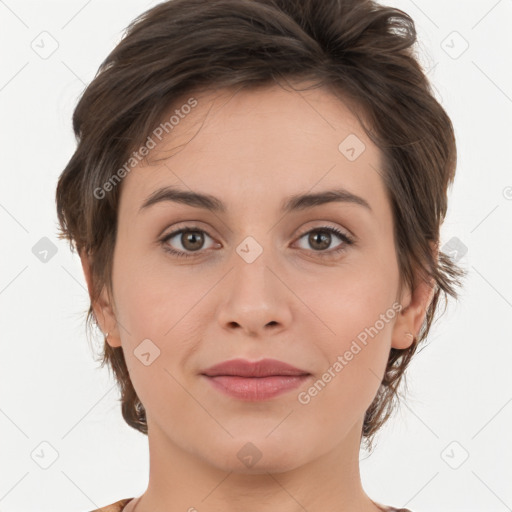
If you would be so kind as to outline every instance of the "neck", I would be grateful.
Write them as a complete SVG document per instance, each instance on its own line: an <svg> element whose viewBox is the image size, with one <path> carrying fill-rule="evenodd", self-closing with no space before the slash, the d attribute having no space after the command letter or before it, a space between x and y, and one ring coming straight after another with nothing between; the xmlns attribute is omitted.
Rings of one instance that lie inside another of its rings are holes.
<svg viewBox="0 0 512 512"><path fill-rule="evenodd" d="M377 512L382 510L365 493L361 484L359 468L359 451L361 424L357 423L343 440L326 453L311 457L305 463L277 471L270 465L259 464L242 472L237 468L222 467L222 461L216 466L206 461L199 455L193 454L176 445L154 424L150 425L148 417L148 434L150 453L150 475L147 491L137 500L133 500L124 512L143 512L154 510L201 512L236 512L242 509L246 512L296 512L328 510L339 512Z"/></svg>

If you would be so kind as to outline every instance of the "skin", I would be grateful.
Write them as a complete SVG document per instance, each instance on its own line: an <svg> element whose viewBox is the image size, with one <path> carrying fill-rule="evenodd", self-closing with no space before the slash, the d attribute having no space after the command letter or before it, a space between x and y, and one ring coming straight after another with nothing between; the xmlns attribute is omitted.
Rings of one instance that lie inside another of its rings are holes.
<svg viewBox="0 0 512 512"><path fill-rule="evenodd" d="M422 283L412 291L405 287L399 294L399 272L394 244L392 211L380 173L382 166L380 151L368 138L345 103L324 88L297 92L274 86L252 91L225 90L194 95L199 103L150 154L151 160L138 165L123 179L113 269L113 298L105 290L94 306L95 315L111 346L122 346L134 387L146 410L149 432L150 468L149 486L138 503L130 502L125 512L172 511L227 512L299 512L307 511L367 512L380 510L362 489L359 468L360 435L365 412L377 393L391 347L407 348L413 340L405 332L419 333L433 289ZM256 361L269 356L311 372L310 380L300 388L263 402L246 402L224 395L198 374L215 363L238 357ZM372 326L397 300L403 307L308 404L301 404L296 397L319 379L365 328ZM173 202L162 202L139 212L142 202L157 188L168 185L213 195L227 204L227 213L216 213ZM279 209L282 200L291 195L341 187L367 200L372 211L354 203L330 203L282 216ZM189 259L168 255L160 238L188 224L207 232L195 246L179 235L165 243L193 255ZM325 226L336 227L356 239L339 254L321 258L344 244L334 233L329 237L323 250L306 233ZM355 161L349 161L337 146L350 134L355 134L367 147ZM264 252L250 264L235 251L247 236L253 236ZM146 367L133 352L147 338L160 349L160 355ZM256 464L248 468L236 455L250 441L262 456ZM82 255L83 267L91 290L88 260Z"/></svg>

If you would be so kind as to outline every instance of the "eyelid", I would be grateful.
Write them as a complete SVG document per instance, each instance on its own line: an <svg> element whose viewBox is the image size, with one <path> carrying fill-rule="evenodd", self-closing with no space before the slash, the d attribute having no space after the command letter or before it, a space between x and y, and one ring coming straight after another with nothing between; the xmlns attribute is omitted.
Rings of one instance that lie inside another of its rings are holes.
<svg viewBox="0 0 512 512"><path fill-rule="evenodd" d="M315 226L310 226L300 229L298 236L299 238L311 231L325 229L333 229L339 231L349 239L355 240L357 238L347 229L339 225L330 225L329 221L324 221L321 220L313 222L323 222L323 224L318 226L314 225Z"/></svg>
<svg viewBox="0 0 512 512"><path fill-rule="evenodd" d="M319 222L324 224L317 226L308 226L301 228L296 236L296 237L300 237L313 230L319 230L323 228L330 228L339 230L348 238L355 241L357 238L351 231L344 227L337 225L329 225L330 221L325 221L320 219L312 222ZM209 233L208 229L200 227L201 221L185 221L176 225L175 225L170 233L164 234L167 228L163 230L162 235L159 236L160 239L169 237L169 235L176 235L181 230L185 230L189 231L196 230L206 233L211 238L215 238Z"/></svg>
<svg viewBox="0 0 512 512"><path fill-rule="evenodd" d="M345 230L335 226L324 225L320 226L312 227L306 229L297 236L296 241L300 241L304 236L312 232L327 232L341 240L341 247L324 251L315 251L309 250L309 252L316 253L323 257L335 256L340 253L346 250L348 246L354 245L356 241L355 237Z"/></svg>
<svg viewBox="0 0 512 512"><path fill-rule="evenodd" d="M347 250L347 246L354 245L357 239L350 231L338 226L333 226L326 224L324 220L324 225L306 227L302 228L299 233L294 239L294 244L301 240L306 234L316 231L325 231L337 237L341 240L341 247L324 251L317 251L305 249L306 251L316 253L319 257L324 258L334 257ZM174 249L167 244L169 240L185 232L191 232L195 231L203 233L214 241L216 239L210 235L208 231L197 225L184 223L176 225L172 231L162 236L159 240L161 244L165 246L165 250L175 256L191 257L195 256L199 257L212 250L211 248L203 249L191 252ZM217 247L220 244L216 242Z"/></svg>
<svg viewBox="0 0 512 512"><path fill-rule="evenodd" d="M215 241L215 237L211 236L207 230L202 228L197 225L191 224L185 224L176 226L169 232L163 235L158 239L161 243L165 244L171 239L176 237L184 232L192 232L196 231L204 234L214 241L217 246L219 243ZM197 251L197 254L202 254L210 249L202 249L199 251ZM190 252L191 256L194 252Z"/></svg>

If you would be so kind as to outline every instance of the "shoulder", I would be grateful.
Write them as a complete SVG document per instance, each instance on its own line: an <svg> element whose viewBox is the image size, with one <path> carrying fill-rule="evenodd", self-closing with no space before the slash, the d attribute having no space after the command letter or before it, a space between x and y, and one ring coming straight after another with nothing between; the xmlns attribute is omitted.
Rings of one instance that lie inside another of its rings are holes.
<svg viewBox="0 0 512 512"><path fill-rule="evenodd" d="M123 499L111 504L95 510L90 512L121 512L126 505L131 501L134 499L132 498L125 498L127 499Z"/></svg>

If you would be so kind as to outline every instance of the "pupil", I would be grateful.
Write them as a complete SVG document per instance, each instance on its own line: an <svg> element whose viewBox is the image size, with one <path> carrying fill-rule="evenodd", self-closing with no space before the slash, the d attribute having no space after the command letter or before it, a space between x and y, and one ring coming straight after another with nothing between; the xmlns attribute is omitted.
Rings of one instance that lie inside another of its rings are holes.
<svg viewBox="0 0 512 512"><path fill-rule="evenodd" d="M314 234L310 235L310 242L315 242L312 244L314 247L314 243L316 243L316 239L319 237L322 239L321 246L322 249L327 248L329 245L330 234L327 233L323 231L317 231L318 235Z"/></svg>
<svg viewBox="0 0 512 512"><path fill-rule="evenodd" d="M190 232L185 234L185 243L182 242L184 246L185 247L192 250L197 249L194 245L197 245L197 241L202 242L202 236L200 233L196 232ZM187 247L187 244L189 244L189 241L192 245L191 247ZM200 247L201 243L199 243Z"/></svg>

